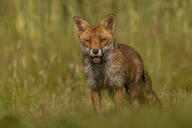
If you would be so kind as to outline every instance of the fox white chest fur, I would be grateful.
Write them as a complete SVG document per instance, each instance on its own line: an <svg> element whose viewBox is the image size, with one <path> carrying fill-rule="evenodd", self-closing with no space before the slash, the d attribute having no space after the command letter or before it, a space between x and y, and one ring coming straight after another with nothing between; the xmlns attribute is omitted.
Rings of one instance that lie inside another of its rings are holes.
<svg viewBox="0 0 192 128"><path fill-rule="evenodd" d="M88 84L92 89L110 88L118 88L122 86L124 82L124 79L122 75L119 74L124 74L123 65L124 64L118 63L120 64L115 63L113 53L111 53L106 57L104 62L103 63L95 64L91 62L88 58L84 58L84 73L85 73Z"/></svg>

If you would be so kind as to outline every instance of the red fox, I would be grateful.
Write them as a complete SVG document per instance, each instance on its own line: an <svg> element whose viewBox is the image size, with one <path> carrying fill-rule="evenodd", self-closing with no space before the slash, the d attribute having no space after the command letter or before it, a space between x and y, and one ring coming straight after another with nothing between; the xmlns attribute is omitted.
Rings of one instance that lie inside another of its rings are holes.
<svg viewBox="0 0 192 128"><path fill-rule="evenodd" d="M89 25L88 22L79 17L76 16L73 18L75 29L80 40L80 47L83 57L83 67L87 82L91 89L91 97L94 108L97 112L101 111L101 100L100 89L108 89L109 93L114 92L114 98L117 109L124 98L123 91L123 86L125 89L126 99L131 103L138 102L141 104L147 101L152 101L156 103L160 103L159 99L155 93L152 89L151 82L150 78L148 74L144 69L143 61L138 53L130 46L122 44L115 42L114 37L115 22L115 18L114 14L110 14L103 19L100 24L96 25Z"/></svg>

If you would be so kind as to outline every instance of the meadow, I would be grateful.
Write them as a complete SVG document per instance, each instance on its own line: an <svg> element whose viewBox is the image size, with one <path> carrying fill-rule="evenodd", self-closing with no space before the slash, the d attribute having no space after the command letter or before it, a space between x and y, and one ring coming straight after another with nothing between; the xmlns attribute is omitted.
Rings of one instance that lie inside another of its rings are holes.
<svg viewBox="0 0 192 128"><path fill-rule="evenodd" d="M50 128L73 127L112 127L118 127L171 128L192 127L192 27L192 0L89 0L0 0L0 127L5 128ZM145 66L151 77L153 87L162 102L162 109L153 107L150 109L140 106L132 110L127 107L122 111L115 113L113 103L110 99L105 91L102 92L102 112L96 115L93 110L90 95L90 91L82 71L81 58L82 58L79 47L79 41L75 32L72 20L74 16L81 16L92 24L98 24L108 13L115 13L116 19L116 25L115 38L117 42L128 44L135 48L140 54L143 59Z"/></svg>

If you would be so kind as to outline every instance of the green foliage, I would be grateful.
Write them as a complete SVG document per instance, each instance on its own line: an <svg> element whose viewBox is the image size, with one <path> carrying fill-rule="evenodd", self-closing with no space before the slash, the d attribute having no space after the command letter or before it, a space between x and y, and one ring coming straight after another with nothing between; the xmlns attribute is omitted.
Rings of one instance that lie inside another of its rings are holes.
<svg viewBox="0 0 192 128"><path fill-rule="evenodd" d="M192 9L192 0L103 0L99 1L93 0L1 0L0 3L0 109L1 113L0 118L0 127L49 127L124 127L128 126L133 127L188 127L192 125L190 120L192 113L191 109L192 105L191 95L192 87L192 19L191 15ZM74 31L72 20L73 16L81 16L92 24L98 24L107 14L113 12L116 16L116 30L115 35L117 42L127 43L132 46L139 52L143 59L145 66L152 78L154 91L156 91L163 103L163 111L153 108L149 110L142 107L136 109L132 111L127 109L118 114L114 114L114 106L105 92L102 94L103 113L99 115L95 115L92 110L92 105L90 99L89 89L87 85L82 71L81 62L81 58L78 39Z"/></svg>

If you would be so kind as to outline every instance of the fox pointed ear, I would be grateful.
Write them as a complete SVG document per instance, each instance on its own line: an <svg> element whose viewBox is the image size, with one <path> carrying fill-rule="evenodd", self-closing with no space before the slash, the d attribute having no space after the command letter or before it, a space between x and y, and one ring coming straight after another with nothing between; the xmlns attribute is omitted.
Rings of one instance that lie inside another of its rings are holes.
<svg viewBox="0 0 192 128"><path fill-rule="evenodd" d="M108 15L104 18L105 19L101 21L101 23L104 27L107 31L108 30L113 34L114 33L115 25L115 15L114 14L110 14Z"/></svg>
<svg viewBox="0 0 192 128"><path fill-rule="evenodd" d="M86 30L89 25L88 22L79 17L75 16L74 18L73 16L73 20L75 28L75 29L79 37L85 30Z"/></svg>

